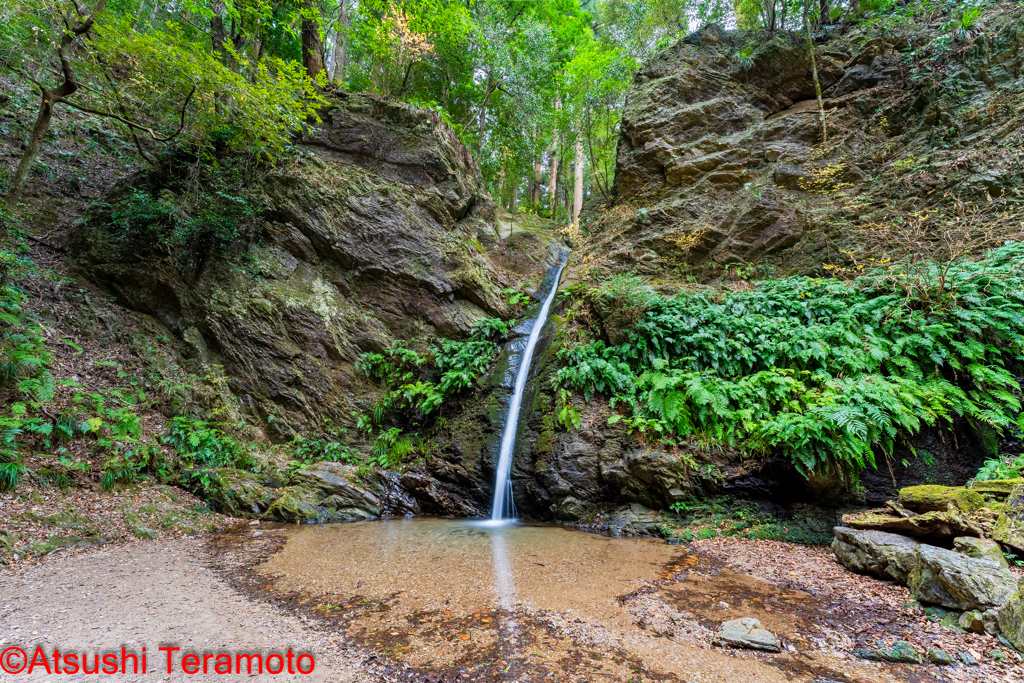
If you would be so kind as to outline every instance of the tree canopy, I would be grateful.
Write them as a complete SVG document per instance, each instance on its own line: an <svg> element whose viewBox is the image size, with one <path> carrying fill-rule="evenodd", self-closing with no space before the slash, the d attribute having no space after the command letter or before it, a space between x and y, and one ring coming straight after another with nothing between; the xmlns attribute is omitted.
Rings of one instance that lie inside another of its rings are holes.
<svg viewBox="0 0 1024 683"><path fill-rule="evenodd" d="M131 137L140 156L152 163L172 145L206 145L212 138L269 157L283 149L294 132L317 119L325 89L371 92L437 111L475 155L498 201L508 210L540 212L565 220L574 212L574 195L609 195L621 114L631 77L654 52L708 21L754 29L801 29L805 8L815 26L843 12L861 10L856 0L844 7L825 0L492 0L192 0L171 4L147 0L101 0L89 7L76 0L17 0L0 11L0 67L35 86L41 98L40 113L22 164L26 171L45 135L54 106L70 107L107 119ZM20 171L8 189L16 195L25 176Z"/></svg>

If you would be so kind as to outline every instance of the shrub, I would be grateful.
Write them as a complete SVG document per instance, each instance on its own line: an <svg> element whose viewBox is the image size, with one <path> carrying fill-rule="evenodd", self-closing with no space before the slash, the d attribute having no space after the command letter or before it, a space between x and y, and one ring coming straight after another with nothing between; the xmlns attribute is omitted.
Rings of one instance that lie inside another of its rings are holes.
<svg viewBox="0 0 1024 683"><path fill-rule="evenodd" d="M851 282L798 277L759 282L753 290L728 294L681 293L671 298L657 296L632 280L620 280L612 290L632 307L648 309L635 325L623 332L627 341L615 347L598 340L561 349L555 384L590 395L604 394L625 411L610 421L625 420L632 430L670 444L695 437L705 443L734 446L746 453L778 452L787 455L801 473L837 467L851 476L874 463L876 449L890 455L897 440L934 425L962 417L999 432L1019 427L1021 389L1012 371L1024 349L1024 244L1008 243L977 262L965 260L916 272L912 289L901 289L899 271L872 271ZM599 292L595 306L609 295Z"/></svg>
<svg viewBox="0 0 1024 683"><path fill-rule="evenodd" d="M209 468L232 467L243 469L255 470L257 463L250 453L222 430L223 424L210 422L184 417L176 417L171 422L169 429L162 442L169 444L175 449L183 467L188 468Z"/></svg>

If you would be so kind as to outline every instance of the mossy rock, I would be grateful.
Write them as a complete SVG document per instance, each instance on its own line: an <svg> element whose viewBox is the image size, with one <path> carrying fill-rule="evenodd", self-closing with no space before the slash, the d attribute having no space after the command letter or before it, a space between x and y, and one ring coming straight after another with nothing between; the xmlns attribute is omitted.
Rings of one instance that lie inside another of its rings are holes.
<svg viewBox="0 0 1024 683"><path fill-rule="evenodd" d="M979 536L981 532L973 526L969 519L954 509L953 511L940 512L936 511L927 512L910 517L902 517L879 510L871 510L859 513L844 515L842 519L845 525L858 530L874 530L905 535L920 539L928 539L935 542L946 542L961 536Z"/></svg>
<svg viewBox="0 0 1024 683"><path fill-rule="evenodd" d="M1012 491L1014 487L1024 485L1024 478L983 481L975 481L972 486L973 490L985 495L989 495L1000 499L1008 497Z"/></svg>
<svg viewBox="0 0 1024 683"><path fill-rule="evenodd" d="M375 516L365 510L349 505L349 501L338 495L324 496L322 491L301 486L289 486L284 489L278 499L269 508L263 517L270 520L291 523L297 522L318 523L333 521L354 521L371 519Z"/></svg>
<svg viewBox="0 0 1024 683"><path fill-rule="evenodd" d="M1024 551L1024 485L1017 485L1006 500L991 533L992 538L1019 551Z"/></svg>
<svg viewBox="0 0 1024 683"><path fill-rule="evenodd" d="M1012 644L1018 650L1024 653L1024 587L1012 595L1010 599L999 611L998 617L1000 630L1004 638Z"/></svg>
<svg viewBox="0 0 1024 683"><path fill-rule="evenodd" d="M951 487L936 485L921 485L908 487L901 490L899 500L900 504L910 510L922 513L929 512L945 512L950 504L964 512L973 512L985 506L985 500L979 492L965 487Z"/></svg>
<svg viewBox="0 0 1024 683"><path fill-rule="evenodd" d="M218 512L234 517L243 518L257 518L270 507L279 495L278 491L265 485L263 481L253 473L231 468L216 469L217 486L211 486L206 497Z"/></svg>

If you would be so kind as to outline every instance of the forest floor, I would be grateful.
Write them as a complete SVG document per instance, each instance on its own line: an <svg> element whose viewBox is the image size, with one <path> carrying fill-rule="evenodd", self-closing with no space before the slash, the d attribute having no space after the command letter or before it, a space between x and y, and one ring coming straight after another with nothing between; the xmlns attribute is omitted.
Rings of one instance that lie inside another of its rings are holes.
<svg viewBox="0 0 1024 683"><path fill-rule="evenodd" d="M656 574L628 578L636 588L627 594L593 596L609 603L592 611L539 609L525 605L465 613L455 604L450 610L413 610L398 597L400 585L392 596L331 595L313 582L299 588L267 567L298 530L293 526L248 523L202 537L140 540L48 556L36 564L9 568L0 578L0 645L57 647L68 652L112 651L115 646L155 649L168 643L199 652L277 651L312 652L317 660L315 675L300 678L321 681L518 681L677 681L681 683L726 681L871 683L945 681L1018 683L1024 670L1015 652L1001 663L988 655L999 645L988 636L956 632L928 619L903 588L844 570L825 548L743 539L711 539L672 548L673 558ZM945 667L867 662L849 654L854 647L897 641L975 655L981 665ZM714 631L723 620L753 615L783 640L784 652L777 654L725 649L714 644ZM178 680L177 675L127 676L119 680ZM71 676L61 680L94 681L96 676ZM44 674L17 680L49 680Z"/></svg>

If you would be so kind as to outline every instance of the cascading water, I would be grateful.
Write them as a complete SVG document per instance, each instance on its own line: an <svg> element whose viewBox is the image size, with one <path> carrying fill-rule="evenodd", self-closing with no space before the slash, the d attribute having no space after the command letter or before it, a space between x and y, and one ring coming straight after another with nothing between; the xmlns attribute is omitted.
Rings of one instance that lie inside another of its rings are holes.
<svg viewBox="0 0 1024 683"><path fill-rule="evenodd" d="M560 278L565 265L564 261L556 270L550 289L534 322L518 370L501 443L496 472L495 493L491 518L492 522L515 518L515 508L513 500L510 473L522 398L531 366L533 352L547 318L550 307L557 292Z"/></svg>

